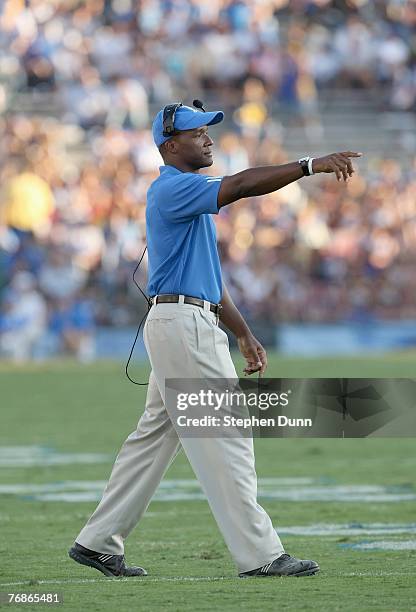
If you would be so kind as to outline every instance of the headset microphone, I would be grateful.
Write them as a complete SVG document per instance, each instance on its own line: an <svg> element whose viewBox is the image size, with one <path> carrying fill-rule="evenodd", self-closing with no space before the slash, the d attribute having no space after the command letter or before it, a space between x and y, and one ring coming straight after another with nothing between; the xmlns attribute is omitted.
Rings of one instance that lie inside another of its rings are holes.
<svg viewBox="0 0 416 612"><path fill-rule="evenodd" d="M192 105L197 108L203 110L201 111L206 112L204 108L203 107L203 102L201 100L197 99L194 99Z"/></svg>

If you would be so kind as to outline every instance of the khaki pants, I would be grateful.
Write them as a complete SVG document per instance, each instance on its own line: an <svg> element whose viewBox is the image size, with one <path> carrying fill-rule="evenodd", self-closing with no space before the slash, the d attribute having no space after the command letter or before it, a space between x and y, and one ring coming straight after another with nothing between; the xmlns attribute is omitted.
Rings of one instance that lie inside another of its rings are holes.
<svg viewBox="0 0 416 612"><path fill-rule="evenodd" d="M218 327L215 315L206 308L179 303L175 304L158 304L151 308L144 329L144 338L152 369L150 376L145 409L136 430L128 436L117 457L110 478L98 507L75 540L84 547L107 554L124 554L124 541L146 510L160 481L179 450L183 448L207 498L211 509L239 572L249 571L271 562L285 551L267 514L257 502L257 481L254 461L253 440L249 438L197 438L183 437L180 441L164 405L165 378L238 378L229 350L227 335Z"/></svg>

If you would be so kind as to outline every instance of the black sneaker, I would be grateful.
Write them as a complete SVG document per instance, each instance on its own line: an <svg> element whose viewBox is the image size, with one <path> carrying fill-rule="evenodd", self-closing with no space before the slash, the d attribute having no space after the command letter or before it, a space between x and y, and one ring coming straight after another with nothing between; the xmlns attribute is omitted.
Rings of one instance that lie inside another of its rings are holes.
<svg viewBox="0 0 416 612"><path fill-rule="evenodd" d="M100 571L108 577L118 577L122 576L126 577L139 576L143 576L147 575L146 570L140 567L126 567L124 555L112 555L93 551L82 546L75 542L74 546L68 551L70 558L83 565L92 567Z"/></svg>
<svg viewBox="0 0 416 612"><path fill-rule="evenodd" d="M308 576L316 574L320 570L319 566L315 561L309 560L300 560L285 553L283 554L272 562L264 566L250 571L244 572L239 574L239 577L262 576Z"/></svg>

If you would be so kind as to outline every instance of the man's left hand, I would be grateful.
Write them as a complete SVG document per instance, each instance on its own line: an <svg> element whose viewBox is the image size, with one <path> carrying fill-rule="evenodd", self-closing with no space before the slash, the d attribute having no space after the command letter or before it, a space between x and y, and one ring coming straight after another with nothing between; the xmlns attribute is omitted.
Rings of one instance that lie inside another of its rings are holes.
<svg viewBox="0 0 416 612"><path fill-rule="evenodd" d="M255 337L250 332L237 338L238 346L240 351L246 360L247 363L244 369L245 374L250 375L258 371L260 371L262 375L267 367L267 357L265 349Z"/></svg>

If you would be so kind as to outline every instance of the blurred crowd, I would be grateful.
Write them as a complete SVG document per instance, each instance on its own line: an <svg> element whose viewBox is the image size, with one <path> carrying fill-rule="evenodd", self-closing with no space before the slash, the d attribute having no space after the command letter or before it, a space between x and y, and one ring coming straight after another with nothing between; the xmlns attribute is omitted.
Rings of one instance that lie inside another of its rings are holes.
<svg viewBox="0 0 416 612"><path fill-rule="evenodd" d="M147 306L131 278L145 243L145 194L162 161L148 131L153 110L190 92L201 92L221 107L236 109L228 124L214 129L215 163L208 173L218 175L234 173L253 165L279 164L290 160L279 139L279 130L270 118L275 104L306 119L317 118L319 91L335 87L370 88L381 86L380 107L414 111L416 96L415 34L416 3L397 0L382 2L321 0L317 1L155 0L5 0L0 11L0 74L0 133L3 159L0 168L0 355L19 360L65 352L84 360L93 359L95 327L136 325ZM225 281L244 316L272 324L282 321L309 321L368 320L372 318L416 318L415 279L412 268L416 243L416 160L409 159L405 168L392 159L366 160L365 173L360 168L347 184L339 184L332 175L303 179L273 194L229 205L215 218ZM39 100L49 108L47 113L22 112L13 105L26 95L35 109ZM146 288L146 258L134 278Z"/></svg>
<svg viewBox="0 0 416 612"><path fill-rule="evenodd" d="M0 340L3 353L13 355L22 351L26 355L36 346L38 356L64 350L86 359L93 355L94 325L119 326L135 324L146 305L131 278L145 243L145 195L162 162L148 132L108 129L94 138L89 161L78 167L60 148L59 125L32 119L11 117L3 125L3 141L13 154L1 170L2 198L0 233L0 278L3 299L0 320ZM356 172L348 183L338 183L332 174L302 179L273 194L246 200L222 209L216 220L224 277L239 308L249 318L273 324L282 321L307 321L368 320L372 318L416 318L414 259L416 247L416 158L405 170L395 161L387 159L371 162L363 174L356 162ZM213 175L233 173L253 165L279 164L287 161L287 155L274 136L252 137L225 130L216 137L214 166L208 170ZM146 259L135 277L143 288L146 284ZM27 321L26 344L16 332L24 329Z"/></svg>
<svg viewBox="0 0 416 612"><path fill-rule="evenodd" d="M414 110L416 99L416 56L415 47L416 3L412 0L139 0L3 0L0 16L1 73L10 79L2 84L0 99L4 105L16 87L54 92L66 111L65 118L76 122L84 128L108 125L142 128L148 124L148 103L164 104L166 100L181 98L184 91L203 91L224 106L236 107L241 102L241 91L249 79L259 80L264 87L266 100L304 115L312 111L321 88L337 86L373 89L378 86L383 93L380 104L402 110ZM256 113L262 114L262 100L257 100ZM255 112L249 107L244 109L245 113Z"/></svg>

